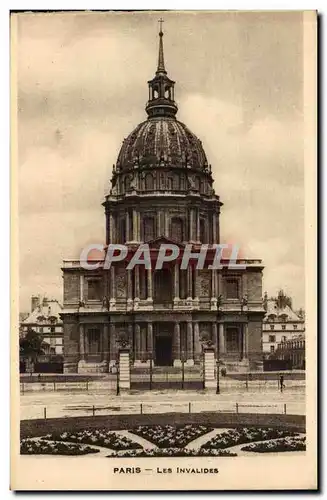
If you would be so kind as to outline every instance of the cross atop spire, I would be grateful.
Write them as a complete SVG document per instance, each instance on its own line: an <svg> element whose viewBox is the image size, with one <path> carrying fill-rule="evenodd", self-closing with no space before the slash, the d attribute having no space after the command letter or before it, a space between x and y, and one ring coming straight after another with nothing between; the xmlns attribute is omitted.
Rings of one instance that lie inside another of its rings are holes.
<svg viewBox="0 0 327 500"><path fill-rule="evenodd" d="M159 40L159 51L158 62L157 73L162 73L166 74L165 66L164 61L163 41L163 37L162 24L164 21L161 17L158 21L159 25L160 23Z"/></svg>

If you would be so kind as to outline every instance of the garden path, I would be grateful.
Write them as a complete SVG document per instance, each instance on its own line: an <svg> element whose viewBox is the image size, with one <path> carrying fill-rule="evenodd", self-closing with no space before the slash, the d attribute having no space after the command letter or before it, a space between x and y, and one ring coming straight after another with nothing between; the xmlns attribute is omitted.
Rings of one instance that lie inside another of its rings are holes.
<svg viewBox="0 0 327 500"><path fill-rule="evenodd" d="M105 457L114 453L115 453L114 450L104 447L99 446L92 444L90 444L86 445L95 449L99 450L99 454L98 452L91 456L97 457L102 456L100 457ZM42 442L55 443L64 443L69 445L70 444L80 444L82 445L86 443L79 443L68 441L58 441L52 440L42 439ZM34 441L40 441L42 437L36 437L32 438L28 438ZM80 455L80 457L89 456L87 455Z"/></svg>
<svg viewBox="0 0 327 500"><path fill-rule="evenodd" d="M157 449L158 447L151 442L142 437L132 433L131 431L126 430L123 430L119 431L115 431L115 433L121 436L123 436L139 444L145 449Z"/></svg>
<svg viewBox="0 0 327 500"><path fill-rule="evenodd" d="M224 428L217 428L195 439L189 443L184 447L187 449L198 449L204 444L213 438L220 433L228 431L230 429Z"/></svg>

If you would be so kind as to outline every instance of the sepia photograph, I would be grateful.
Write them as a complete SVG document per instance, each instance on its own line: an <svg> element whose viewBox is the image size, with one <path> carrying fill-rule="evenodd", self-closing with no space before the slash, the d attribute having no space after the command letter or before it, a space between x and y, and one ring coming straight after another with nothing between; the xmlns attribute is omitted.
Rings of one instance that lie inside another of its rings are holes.
<svg viewBox="0 0 327 500"><path fill-rule="evenodd" d="M22 490L313 490L317 488L317 420L315 395L317 390L316 277L315 273L316 229L316 11L173 11L11 12L12 232L12 302L11 340L12 414L11 489Z"/></svg>

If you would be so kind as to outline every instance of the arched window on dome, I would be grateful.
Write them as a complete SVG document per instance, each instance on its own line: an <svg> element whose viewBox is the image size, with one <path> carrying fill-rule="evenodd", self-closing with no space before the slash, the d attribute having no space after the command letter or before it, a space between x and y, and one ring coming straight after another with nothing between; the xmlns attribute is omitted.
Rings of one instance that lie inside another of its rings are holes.
<svg viewBox="0 0 327 500"><path fill-rule="evenodd" d="M200 191L201 185L201 181L199 177L197 175L195 178L195 186L196 190Z"/></svg>
<svg viewBox="0 0 327 500"><path fill-rule="evenodd" d="M207 243L207 228L205 219L201 218L200 219L200 239L201 243Z"/></svg>
<svg viewBox="0 0 327 500"><path fill-rule="evenodd" d="M143 218L143 241L147 242L152 240L155 239L155 221L154 217L151 217L147 216Z"/></svg>
<svg viewBox="0 0 327 500"><path fill-rule="evenodd" d="M124 179L124 188L125 192L128 192L130 190L131 186L131 177L128 175L126 175Z"/></svg>
<svg viewBox="0 0 327 500"><path fill-rule="evenodd" d="M170 233L171 239L177 242L181 242L184 241L184 220L178 217L173 217L171 221L171 229Z"/></svg>
<svg viewBox="0 0 327 500"><path fill-rule="evenodd" d="M145 190L150 191L154 189L154 182L153 175L149 173L145 175Z"/></svg>

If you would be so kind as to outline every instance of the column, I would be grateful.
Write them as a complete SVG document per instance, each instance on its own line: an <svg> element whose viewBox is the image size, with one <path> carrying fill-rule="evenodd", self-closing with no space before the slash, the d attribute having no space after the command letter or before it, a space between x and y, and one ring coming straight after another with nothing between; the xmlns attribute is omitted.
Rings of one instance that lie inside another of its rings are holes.
<svg viewBox="0 0 327 500"><path fill-rule="evenodd" d="M217 243L217 216L215 212L212 215L212 237L213 241L212 242L213 244Z"/></svg>
<svg viewBox="0 0 327 500"><path fill-rule="evenodd" d="M196 267L193 270L193 279L191 279L192 290L193 288L193 281L194 283L194 291L193 306L197 308L199 307L200 288L199 271Z"/></svg>
<svg viewBox="0 0 327 500"><path fill-rule="evenodd" d="M218 360L219 354L219 348L218 339L217 324L218 323L214 322L212 324L212 341L214 345L216 352L216 356Z"/></svg>
<svg viewBox="0 0 327 500"><path fill-rule="evenodd" d="M200 323L196 322L194 324L194 360L195 362L199 362L200 358L201 348L200 343L200 339L199 324Z"/></svg>
<svg viewBox="0 0 327 500"><path fill-rule="evenodd" d="M190 321L188 322L187 323L187 364L189 365L193 365L194 363L193 343L193 325L191 321Z"/></svg>
<svg viewBox="0 0 327 500"><path fill-rule="evenodd" d="M84 333L84 324L79 323L79 346L80 356L80 360L85 360L85 356Z"/></svg>
<svg viewBox="0 0 327 500"><path fill-rule="evenodd" d="M190 241L194 241L193 228L193 219L194 217L193 210L191 207L189 214L189 239Z"/></svg>
<svg viewBox="0 0 327 500"><path fill-rule="evenodd" d="M110 243L114 243L114 218L112 213L110 213L109 218L109 241Z"/></svg>
<svg viewBox="0 0 327 500"><path fill-rule="evenodd" d="M84 325L84 345L85 355L88 355L89 353L89 340L88 331L86 327Z"/></svg>
<svg viewBox="0 0 327 500"><path fill-rule="evenodd" d="M152 322L148 322L147 327L147 350L149 354L153 354L153 324Z"/></svg>
<svg viewBox="0 0 327 500"><path fill-rule="evenodd" d="M110 365L115 364L116 362L117 351L116 340L115 324L113 323L112 322L109 326L109 341L110 349L109 347L110 353Z"/></svg>
<svg viewBox="0 0 327 500"><path fill-rule="evenodd" d="M212 269L211 276L211 310L217 310L217 271L216 269Z"/></svg>
<svg viewBox="0 0 327 500"><path fill-rule="evenodd" d="M174 303L178 303L179 299L179 267L176 261L174 268Z"/></svg>
<svg viewBox="0 0 327 500"><path fill-rule="evenodd" d="M127 210L125 215L126 225L126 242L129 242L131 238L130 237L130 224L129 211Z"/></svg>
<svg viewBox="0 0 327 500"><path fill-rule="evenodd" d="M115 267L112 265L111 264L110 271L110 293L109 306L110 310L115 310L116 308L116 298L115 279Z"/></svg>
<svg viewBox="0 0 327 500"><path fill-rule="evenodd" d="M128 338L129 348L130 346L130 352L133 352L133 330L134 324L129 322L127 330Z"/></svg>
<svg viewBox="0 0 327 500"><path fill-rule="evenodd" d="M148 269L147 272L147 286L148 284L147 291L147 300L151 302L153 301L153 285L152 281L153 277L153 274L151 269Z"/></svg>
<svg viewBox="0 0 327 500"><path fill-rule="evenodd" d="M169 235L169 217L167 212L164 213L165 219L164 218L165 222L165 234L164 234L168 239Z"/></svg>
<svg viewBox="0 0 327 500"><path fill-rule="evenodd" d="M174 328L173 347L173 354L174 358L173 362L174 366L179 366L181 365L181 361L180 356L181 358L180 349L180 326L179 322L176 322Z"/></svg>
<svg viewBox="0 0 327 500"><path fill-rule="evenodd" d="M133 300L132 277L132 270L127 270L127 310L131 310L133 306Z"/></svg>
<svg viewBox="0 0 327 500"><path fill-rule="evenodd" d="M108 344L108 332L109 326L108 324L104 324L103 329L103 341L102 346L103 344L102 355L102 360L108 362L109 353Z"/></svg>
<svg viewBox="0 0 327 500"><path fill-rule="evenodd" d="M140 326L137 322L135 325L135 357L134 355L135 361L140 362L141 358L141 331Z"/></svg>
<svg viewBox="0 0 327 500"><path fill-rule="evenodd" d="M219 323L219 351L220 355L224 355L226 350L225 347L225 336L224 325L223 323Z"/></svg>
<svg viewBox="0 0 327 500"><path fill-rule="evenodd" d="M84 275L82 274L80 274L80 303L84 304Z"/></svg>
<svg viewBox="0 0 327 500"><path fill-rule="evenodd" d="M141 222L141 217L139 212L137 212L137 241L138 243L141 239L140 234L140 229L141 225L140 220Z"/></svg>
<svg viewBox="0 0 327 500"><path fill-rule="evenodd" d="M139 220L138 213L135 208L134 210L133 208L133 241L138 241L138 240L139 233L138 228L139 223L138 225Z"/></svg>
<svg viewBox="0 0 327 500"><path fill-rule="evenodd" d="M196 241L199 242L200 240L200 213L199 209L197 209L195 210L196 216Z"/></svg>
<svg viewBox="0 0 327 500"><path fill-rule="evenodd" d="M138 265L134 267L134 308L138 310L140 298L140 291L139 272L139 267Z"/></svg>
<svg viewBox="0 0 327 500"><path fill-rule="evenodd" d="M189 264L187 268L187 279L188 287L187 300L192 300L193 293L192 292L193 285L192 280L192 268L190 264Z"/></svg>
<svg viewBox="0 0 327 500"><path fill-rule="evenodd" d="M248 357L248 323L244 323L243 326L242 330L243 332L243 358L247 359Z"/></svg>
<svg viewBox="0 0 327 500"><path fill-rule="evenodd" d="M157 221L156 219L157 225L157 237L160 237L161 233L162 235L161 226L161 222L162 212L160 211L158 212L157 213Z"/></svg>

